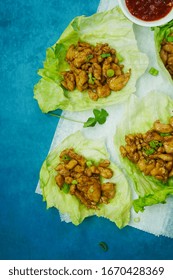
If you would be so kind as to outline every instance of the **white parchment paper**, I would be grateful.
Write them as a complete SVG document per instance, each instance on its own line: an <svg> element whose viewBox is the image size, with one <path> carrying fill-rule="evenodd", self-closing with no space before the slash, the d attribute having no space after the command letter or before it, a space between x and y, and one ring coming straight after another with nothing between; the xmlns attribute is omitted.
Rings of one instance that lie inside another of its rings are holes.
<svg viewBox="0 0 173 280"><path fill-rule="evenodd" d="M109 112L109 116L105 124L101 126L98 125L93 128L84 129L82 124L69 121L62 119L59 121L50 149L51 150L60 143L64 139L72 133L76 132L77 130L81 130L86 137L93 139L100 138L104 138L109 152L113 161L118 164L118 159L115 153L113 143L113 138L116 131L116 127L123 116L126 104L117 105L104 108ZM153 36L153 32L149 28L138 26L134 24L134 30L139 49L143 52L146 53L149 59L149 66L145 73L137 82L137 89L135 94L140 98L154 90L161 92L170 96L173 94L173 87L165 78L160 71L158 76L151 76L147 71L152 67L159 69L156 58ZM157 235L157 236L162 235L173 238L173 198L169 197L166 204L162 204L146 207L146 210L142 213L136 214L132 209L130 225L131 226L147 232ZM63 116L76 120L85 121L92 115L92 111L86 111L84 112L63 112ZM99 12L111 9L118 4L116 0L101 0L98 9ZM60 212L61 221L70 222L68 215L62 215ZM36 191L37 193L41 193L38 183Z"/></svg>

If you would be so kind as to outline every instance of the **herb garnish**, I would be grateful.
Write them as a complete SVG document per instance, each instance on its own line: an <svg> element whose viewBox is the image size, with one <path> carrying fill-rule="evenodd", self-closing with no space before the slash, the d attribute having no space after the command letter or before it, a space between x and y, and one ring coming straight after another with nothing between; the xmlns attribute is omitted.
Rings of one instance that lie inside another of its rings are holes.
<svg viewBox="0 0 173 280"><path fill-rule="evenodd" d="M94 117L87 118L89 119L85 122L83 127L96 126L94 125L98 122L100 124L104 124L106 121L107 116L109 115L107 111L103 109L99 110L98 109L94 109L93 111L94 115Z"/></svg>
<svg viewBox="0 0 173 280"><path fill-rule="evenodd" d="M144 151L146 155L152 155L159 147L163 146L162 142L161 142L157 140L153 140L149 142L150 149L149 147L149 149L143 148Z"/></svg>
<svg viewBox="0 0 173 280"><path fill-rule="evenodd" d="M62 118L66 120L80 123L83 123L83 127L85 128L90 127L94 127L98 122L101 125L105 123L108 115L109 115L107 111L105 109L97 110L99 109L94 109L93 111L94 117L90 117L86 120L88 121L83 122L78 120L75 120L68 118L65 117L54 113L47 113L50 115L55 117Z"/></svg>
<svg viewBox="0 0 173 280"><path fill-rule="evenodd" d="M67 161L71 159L70 156L66 155L65 155L61 158L66 161L67 159Z"/></svg>
<svg viewBox="0 0 173 280"><path fill-rule="evenodd" d="M160 133L160 136L165 137L166 136L170 136L172 134L170 133Z"/></svg>
<svg viewBox="0 0 173 280"><path fill-rule="evenodd" d="M152 155L155 151L155 149L151 148L149 149L144 149L145 154L148 155Z"/></svg>
<svg viewBox="0 0 173 280"><path fill-rule="evenodd" d="M149 142L150 147L154 149L156 149L162 146L163 146L162 142L155 140L153 140Z"/></svg>
<svg viewBox="0 0 173 280"><path fill-rule="evenodd" d="M109 53L104 53L100 55L102 56L100 57L105 58L110 57L112 55Z"/></svg>
<svg viewBox="0 0 173 280"><path fill-rule="evenodd" d="M108 251L108 246L105 242L101 241L99 244L99 245L105 252Z"/></svg>
<svg viewBox="0 0 173 280"><path fill-rule="evenodd" d="M157 76L159 73L160 72L156 69L157 68L151 67L148 72L153 76Z"/></svg>

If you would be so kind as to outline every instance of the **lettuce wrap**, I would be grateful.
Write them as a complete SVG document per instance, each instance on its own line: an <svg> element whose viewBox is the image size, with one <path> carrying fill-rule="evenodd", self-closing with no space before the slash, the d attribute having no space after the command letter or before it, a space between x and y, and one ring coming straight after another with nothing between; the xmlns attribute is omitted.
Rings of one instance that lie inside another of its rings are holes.
<svg viewBox="0 0 173 280"><path fill-rule="evenodd" d="M164 94L152 92L145 97L141 100L137 99L134 95L130 98L128 107L126 110L124 119L122 120L117 128L116 133L114 139L115 148L119 156L120 162L132 183L134 188L134 194L138 197L134 199L133 204L134 210L137 212L143 212L146 206L149 206L160 203L165 203L168 196L173 194L173 181L171 177L165 184L151 176L147 176L142 173L137 166L133 163L127 158L122 158L120 151L120 146L125 144L125 135L132 134L140 133L144 133L153 127L154 121L159 120L163 123L168 123L168 119L173 113L173 100Z"/></svg>
<svg viewBox="0 0 173 280"><path fill-rule="evenodd" d="M88 160L92 160L96 164L101 160L108 159L109 155L105 147L104 142L96 140L95 141L91 140L85 138L80 131L75 132L77 133L72 134L65 139L61 144L50 153L44 162L41 168L40 175L40 185L44 201L47 203L47 208L54 207L58 209L62 213L67 213L69 216L73 224L76 225L80 224L85 218L94 215L106 218L113 222L120 228L125 227L128 223L130 218L131 198L131 192L129 186L125 177L123 174L115 164L111 162L110 167L113 171L113 177L108 181L116 184L116 193L114 198L112 198L108 204L99 204L99 209L89 209L83 204L73 195L64 193L57 185L55 179L57 172L55 168L60 161L59 156L64 149L73 147L76 153L84 156ZM103 178L103 184L107 180Z"/></svg>
<svg viewBox="0 0 173 280"><path fill-rule="evenodd" d="M147 56L139 51L133 30L132 24L123 14L119 7L113 9L108 11L95 14L89 17L81 16L75 18L68 26L55 44L46 50L46 58L43 69L39 69L38 74L42 77L34 88L34 97L38 102L40 109L45 113L58 109L70 111L79 111L96 108L119 103L127 99L136 90L135 86L138 78L144 73L148 65L148 60ZM62 76L61 72L69 70L69 65L65 60L66 52L71 44L77 44L78 41L86 42L95 45L98 43L108 43L112 48L116 49L117 53L123 58L124 70L126 73L131 68L131 77L127 84L121 91L113 92L106 98L100 98L96 101L91 100L88 95L87 91L80 92L80 91L76 89L71 92L61 86Z"/></svg>
<svg viewBox="0 0 173 280"><path fill-rule="evenodd" d="M158 63L164 74L173 85L173 81L170 74L166 68L160 56L161 44L164 39L167 41L167 39L169 36L169 34L173 32L173 20L171 21L165 25L158 27L157 26L154 30L154 38L155 42L156 54L158 62Z"/></svg>

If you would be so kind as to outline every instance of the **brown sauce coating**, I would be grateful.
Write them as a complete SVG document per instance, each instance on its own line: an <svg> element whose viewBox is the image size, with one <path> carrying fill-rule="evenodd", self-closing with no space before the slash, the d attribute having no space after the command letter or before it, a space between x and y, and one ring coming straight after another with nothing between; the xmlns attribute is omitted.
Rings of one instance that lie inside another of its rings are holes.
<svg viewBox="0 0 173 280"><path fill-rule="evenodd" d="M60 155L60 162L56 168L57 174L55 180L59 188L63 190L64 186L68 187L68 192L72 195L76 196L80 201L83 204L88 208L97 209L101 203L109 203L110 199L114 198L115 194L115 184L110 182L102 183L100 178L110 179L113 175L113 170L109 167L110 163L109 160L104 160L100 162L96 167L91 161L87 161L83 156L76 153L72 147L71 149L67 149L62 151Z"/></svg>
<svg viewBox="0 0 173 280"><path fill-rule="evenodd" d="M166 68L170 74L173 80L173 42L168 42L164 39L161 44L160 56ZM169 37L173 37L173 33L172 32L169 36Z"/></svg>
<svg viewBox="0 0 173 280"><path fill-rule="evenodd" d="M67 90L72 91L76 88L81 92L87 90L90 98L96 102L99 98L105 98L111 94L111 91L120 91L127 83L129 79L131 74L131 69L126 73L123 72L123 65L119 63L119 60L115 50L110 47L107 43L103 44L98 44L95 46L85 42L78 42L78 45L71 45L68 50L66 56L66 60L70 66L70 70L62 73L63 77L63 81L61 83Z"/></svg>
<svg viewBox="0 0 173 280"><path fill-rule="evenodd" d="M168 124L163 124L158 120L154 122L152 129L143 134L141 133L133 134L129 134L125 136L126 145L120 147L120 150L122 157L126 157L135 164L136 164L139 169L146 175L152 176L161 181L166 182L169 178L173 176L173 117L170 117Z"/></svg>

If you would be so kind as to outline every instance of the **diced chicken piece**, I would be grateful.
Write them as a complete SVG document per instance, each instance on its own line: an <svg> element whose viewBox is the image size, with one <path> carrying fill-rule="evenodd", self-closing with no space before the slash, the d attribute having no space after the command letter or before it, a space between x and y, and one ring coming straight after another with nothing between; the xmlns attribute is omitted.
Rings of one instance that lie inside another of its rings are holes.
<svg viewBox="0 0 173 280"><path fill-rule="evenodd" d="M108 198L109 199L114 198L115 194L115 184L107 182L107 183L102 184L101 188L102 192L102 195Z"/></svg>
<svg viewBox="0 0 173 280"><path fill-rule="evenodd" d="M68 49L66 56L66 60L70 62L70 61L74 60L77 55L77 53L76 48L74 44L72 44Z"/></svg>
<svg viewBox="0 0 173 280"><path fill-rule="evenodd" d="M66 169L70 170L74 168L78 163L77 160L73 159L71 159L65 166Z"/></svg>
<svg viewBox="0 0 173 280"><path fill-rule="evenodd" d="M107 179L108 179L112 178L113 174L113 171L109 168L105 168L98 166L98 170L99 170L101 176Z"/></svg>
<svg viewBox="0 0 173 280"><path fill-rule="evenodd" d="M163 124L158 120L154 122L154 127L153 125L154 130L160 133L169 133L173 132L173 127L169 124Z"/></svg>
<svg viewBox="0 0 173 280"><path fill-rule="evenodd" d="M99 202L101 195L101 187L99 183L95 182L93 183L88 187L86 195L89 200L94 202L97 203Z"/></svg>
<svg viewBox="0 0 173 280"><path fill-rule="evenodd" d="M110 161L108 160L104 160L100 162L98 166L105 168L109 166L110 165Z"/></svg>
<svg viewBox="0 0 173 280"><path fill-rule="evenodd" d="M106 84L102 86L98 86L96 90L98 97L102 98L105 97L109 96L111 92L111 91L108 85Z"/></svg>
<svg viewBox="0 0 173 280"><path fill-rule="evenodd" d="M63 176L60 174L58 174L55 178L55 180L57 184L60 188L63 186L64 182L65 181Z"/></svg>
<svg viewBox="0 0 173 280"><path fill-rule="evenodd" d="M99 97L97 93L91 90L88 90L89 97L94 101L97 101Z"/></svg>
<svg viewBox="0 0 173 280"><path fill-rule="evenodd" d="M79 74L75 74L76 80L76 86L79 91L82 91L88 87L87 83L88 81L88 77L87 73L83 70L80 70Z"/></svg>
<svg viewBox="0 0 173 280"><path fill-rule="evenodd" d="M74 74L70 72L66 72L63 74L64 78L64 79L61 83L67 90L72 91L74 90L76 85L75 78Z"/></svg>
<svg viewBox="0 0 173 280"><path fill-rule="evenodd" d="M164 50L169 53L173 54L173 44L172 43L168 43L163 46L163 50Z"/></svg>
<svg viewBox="0 0 173 280"><path fill-rule="evenodd" d="M168 53L163 49L161 49L160 54L160 56L164 64L166 65L168 57Z"/></svg>
<svg viewBox="0 0 173 280"><path fill-rule="evenodd" d="M165 141L164 141L163 145L165 149L166 153L171 154L173 154L173 137L170 137L170 139L168 139Z"/></svg>
<svg viewBox="0 0 173 280"><path fill-rule="evenodd" d="M119 76L110 78L108 81L108 84L111 90L115 91L119 91L126 85L129 80L131 73L130 75L130 71L124 74L122 74Z"/></svg>

